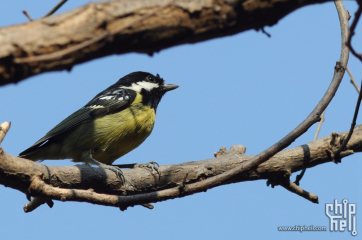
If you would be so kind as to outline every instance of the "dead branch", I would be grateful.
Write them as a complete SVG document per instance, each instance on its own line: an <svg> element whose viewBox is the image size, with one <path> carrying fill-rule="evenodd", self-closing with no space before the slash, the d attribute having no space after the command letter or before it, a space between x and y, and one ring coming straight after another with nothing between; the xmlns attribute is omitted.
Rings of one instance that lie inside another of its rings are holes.
<svg viewBox="0 0 362 240"><path fill-rule="evenodd" d="M161 166L162 176L142 168L123 170L127 182L123 185L121 180L111 171L90 167L86 165L64 166L48 166L7 154L0 146L0 184L19 190L29 196L42 198L33 201L41 204L50 200L85 202L102 205L126 208L130 206L162 201L170 199L183 197L195 193L189 191L190 186L197 184L203 186L203 192L210 188L205 181L240 165L254 157L243 154L243 151L237 151L242 146L233 146L230 151L211 159ZM239 182L273 178L281 176L288 176L304 168L310 168L325 163L333 161L333 150L339 147L348 132L335 133L307 144L280 152L267 161L257 167L232 178L224 182L219 182L216 186ZM346 147L341 153L342 158L362 151L362 125L356 127L350 140ZM281 185L300 195L310 194L294 186L287 186ZM2 123L0 133L0 142L11 125ZM310 198L316 200L312 193ZM33 203L25 207L31 208Z"/></svg>
<svg viewBox="0 0 362 240"><path fill-rule="evenodd" d="M350 81L353 86L354 86L358 93L360 93L360 90L351 72L348 67L348 65L346 69L351 79Z"/></svg>
<svg viewBox="0 0 362 240"><path fill-rule="evenodd" d="M55 13L59 8L67 2L67 0L61 0L58 4L51 9L43 18L48 17ZM30 22L34 21L33 20L29 13L25 10L22 10L23 14L27 17Z"/></svg>
<svg viewBox="0 0 362 240"><path fill-rule="evenodd" d="M357 52L352 45L351 40L355 33L355 29L360 18L362 14L362 2L361 0L357 0L357 2L359 6L355 14L355 17L351 25L350 29L350 33L348 37L347 43L346 44L349 48L352 54L358 59L362 62L362 54L358 53Z"/></svg>
<svg viewBox="0 0 362 240"><path fill-rule="evenodd" d="M66 0L61 0L58 4L51 9L43 18L48 17L52 15L63 5L68 1Z"/></svg>
<svg viewBox="0 0 362 240"><path fill-rule="evenodd" d="M252 29L259 30L266 26L272 26L289 13L303 6L328 0L270 0L266 1L254 0L247 1L241 0L202 0L198 1L180 0L120 0L107 2L90 3L84 6L65 13L44 18L24 24L12 26L0 29L0 85L15 83L34 75L44 72L62 70L70 70L74 65L108 55L135 52L151 54L173 46L188 43L193 43L219 37L226 36Z"/></svg>
<svg viewBox="0 0 362 240"><path fill-rule="evenodd" d="M350 30L346 44L353 55L362 62L362 54L358 54L354 48L353 47L351 43L352 38L355 33L355 29L358 22L361 16L362 12L362 2L361 0L357 0L358 5L359 5L358 9L355 14L355 17L351 25ZM339 161L339 154L346 145L348 142L354 130L355 125L356 127L356 122L362 99L362 94L360 91L359 94L354 114L349 133L347 137L344 140L343 144L334 152L335 158L335 162L338 163ZM362 80L361 83L361 87L359 88L362 88Z"/></svg>
<svg viewBox="0 0 362 240"><path fill-rule="evenodd" d="M28 14L27 10L23 10L23 12L22 10L23 14L27 17L30 22L34 21L33 20L29 13Z"/></svg>

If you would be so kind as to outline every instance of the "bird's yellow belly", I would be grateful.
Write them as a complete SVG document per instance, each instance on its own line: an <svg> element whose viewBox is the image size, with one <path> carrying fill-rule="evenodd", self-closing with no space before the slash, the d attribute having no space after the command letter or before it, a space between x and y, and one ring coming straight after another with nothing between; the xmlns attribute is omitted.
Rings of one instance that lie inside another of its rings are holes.
<svg viewBox="0 0 362 240"><path fill-rule="evenodd" d="M103 163L110 164L120 157L126 154L139 146L151 133L153 129L155 120L155 111L149 107L144 107L140 110L136 112L139 114L135 114L136 110L132 112L132 108L126 109L124 114L131 115L127 117L127 121L122 121L120 118L117 125L117 122L112 120L112 118L118 119L118 114L114 114L109 116L109 125L107 122L108 119L104 119L98 123L97 121L94 123L99 125L95 128L97 129L107 128L111 125L116 125L111 128L106 143L101 144L103 148L99 149L94 149L93 158Z"/></svg>
<svg viewBox="0 0 362 240"><path fill-rule="evenodd" d="M74 142L70 141L67 145L73 149L77 149L78 154L83 154L83 156L70 156L75 161L83 161L84 154L91 153L93 158L100 162L107 164L112 164L117 159L139 146L150 134L154 126L155 118L155 110L149 107L136 102L129 107L119 112L100 117L90 122L82 124L74 133L78 140ZM75 132L84 133L81 137ZM67 139L76 139L71 136ZM68 144L74 145L71 147Z"/></svg>

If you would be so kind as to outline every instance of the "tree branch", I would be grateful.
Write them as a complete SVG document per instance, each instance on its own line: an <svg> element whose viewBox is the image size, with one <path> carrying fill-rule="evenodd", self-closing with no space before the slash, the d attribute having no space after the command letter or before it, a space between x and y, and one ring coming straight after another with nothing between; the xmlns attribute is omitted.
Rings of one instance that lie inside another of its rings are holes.
<svg viewBox="0 0 362 240"><path fill-rule="evenodd" d="M314 203L319 203L318 196L312 193L310 193L306 191L299 187L296 183L289 181L285 183L280 183L280 185L289 191L294 193Z"/></svg>
<svg viewBox="0 0 362 240"><path fill-rule="evenodd" d="M51 199L53 200L85 202L102 205L120 207L124 209L130 206L178 198L193 194L194 185L202 186L202 191L218 186L232 183L265 179L269 179L280 176L289 175L304 168L310 168L325 163L333 161L332 151L339 147L348 132L335 133L307 144L280 152L270 159L257 167L225 181L211 187L205 183L209 179L236 167L253 158L253 156L244 155L243 151L239 151L240 147L233 146L229 152L224 151L215 158L199 161L160 166L162 173L160 180L157 174L142 168L123 170L127 182L123 185L121 180L111 171L90 167L86 165L64 166L48 166L10 155L0 148L0 184L16 189L28 195L39 197L44 200L34 199L35 202L39 200L39 205ZM341 153L341 158L362 151L362 125L356 127L354 132L347 146ZM285 186L281 183L287 189L304 197L309 194L296 186ZM0 141L10 127L7 123L2 123L0 133ZM309 198L317 200L312 193Z"/></svg>
<svg viewBox="0 0 362 240"><path fill-rule="evenodd" d="M351 79L350 81L353 86L354 86L358 93L360 93L360 90L351 72L348 67L347 65L346 69Z"/></svg>
<svg viewBox="0 0 362 240"><path fill-rule="evenodd" d="M59 8L67 2L67 0L61 0L58 4L51 9L43 18L48 17L55 13Z"/></svg>
<svg viewBox="0 0 362 240"><path fill-rule="evenodd" d="M34 21L33 20L29 13L24 9L22 12L23 12L23 14L27 17L30 22Z"/></svg>
<svg viewBox="0 0 362 240"><path fill-rule="evenodd" d="M362 12L362 2L361 0L357 0L358 5L359 5L358 9L355 14L355 18L352 23L350 29L350 31L346 44L354 56L360 60L362 63L362 54L358 54L352 46L351 43L352 38L355 33L355 29L358 22L361 16ZM346 145L348 142L353 132L356 122L362 99L362 94L360 91L359 94L351 126L348 136L344 139L344 141L340 147L341 148L337 149L334 153L335 157L335 163L341 162L339 160L339 154ZM362 88L362 80L361 83L361 87L359 88Z"/></svg>
<svg viewBox="0 0 362 240"><path fill-rule="evenodd" d="M252 29L260 30L265 26L272 26L289 13L303 6L315 3L325 2L328 0L269 0L265 1L255 0L202 0L198 1L180 0L136 0L132 1L121 0L117 1L92 3L71 11L23 24L0 29L0 86L11 83L15 83L34 75L44 72L62 70L70 70L74 65L104 56L134 52L152 54L163 49L182 44L198 42L214 38L226 36Z"/></svg>

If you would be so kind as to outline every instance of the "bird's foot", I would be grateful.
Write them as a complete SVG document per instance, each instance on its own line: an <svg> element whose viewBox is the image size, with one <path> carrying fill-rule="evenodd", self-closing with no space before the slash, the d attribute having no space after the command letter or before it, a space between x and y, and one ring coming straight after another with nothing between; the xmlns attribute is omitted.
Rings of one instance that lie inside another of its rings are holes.
<svg viewBox="0 0 362 240"><path fill-rule="evenodd" d="M103 164L99 165L101 166L97 166L104 169L107 169L112 171L116 174L118 178L122 179L124 182L124 175L121 169L117 167L109 165Z"/></svg>
<svg viewBox="0 0 362 240"><path fill-rule="evenodd" d="M91 157L87 158L86 164L88 165L91 164L96 165L100 168L105 169L107 169L114 172L117 176L119 178L124 182L125 178L124 179L124 175L122 171L119 167L110 165L104 164L96 160Z"/></svg>
<svg viewBox="0 0 362 240"><path fill-rule="evenodd" d="M138 163L133 166L133 168L148 168L152 170L153 171L155 170L158 174L160 178L161 176L161 169L159 168L159 164L157 162L153 161L152 161L148 163L142 163L138 164Z"/></svg>

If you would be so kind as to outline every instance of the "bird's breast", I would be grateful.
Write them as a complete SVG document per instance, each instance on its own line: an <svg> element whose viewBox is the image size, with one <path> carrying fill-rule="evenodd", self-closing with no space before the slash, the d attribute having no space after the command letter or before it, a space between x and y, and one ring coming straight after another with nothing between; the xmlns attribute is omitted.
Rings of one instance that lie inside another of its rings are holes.
<svg viewBox="0 0 362 240"><path fill-rule="evenodd" d="M94 121L94 128L96 139L94 139L94 152L93 157L97 160L104 163L110 164L117 159L139 146L151 133L153 129L155 121L155 110L149 106L146 106L141 103L141 99L137 99L127 108L119 112L110 114L99 118Z"/></svg>

